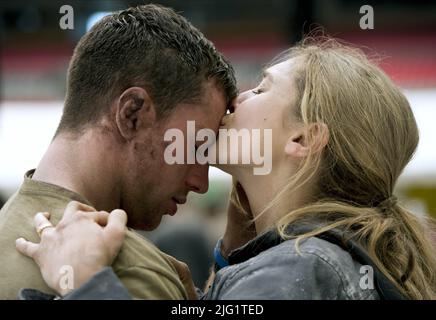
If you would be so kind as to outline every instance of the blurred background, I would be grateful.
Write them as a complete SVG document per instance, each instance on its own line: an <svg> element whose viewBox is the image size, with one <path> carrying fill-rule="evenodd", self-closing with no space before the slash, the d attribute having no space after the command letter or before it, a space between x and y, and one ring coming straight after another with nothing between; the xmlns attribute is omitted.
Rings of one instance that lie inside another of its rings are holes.
<svg viewBox="0 0 436 320"><path fill-rule="evenodd" d="M244 90L254 85L260 77L259 70L279 52L291 46L315 25L323 26L327 33L362 47L369 53L382 57L380 65L404 91L414 110L421 136L418 151L400 179L396 192L407 206L418 215L436 215L436 1L416 0L388 0L372 1L342 0L246 0L193 0L175 1L153 1L171 7L182 14L201 30L234 65L240 89ZM90 1L15 0L0 2L0 199L0 205L18 188L26 171L37 166L55 131L61 114L65 92L66 70L75 44L91 25L108 12L123 9L129 6L148 3L145 1ZM163 250L190 264L196 285L202 286L208 274L208 268L212 263L212 248L225 227L225 214L231 180L229 176L211 167L209 192L202 196L191 195L187 203L174 218L164 220L158 231L146 235ZM70 4L74 10L74 30L62 30L58 24L62 14L58 11L63 4ZM362 15L359 11L362 5L371 5L374 11L374 29L361 30L359 24Z"/></svg>

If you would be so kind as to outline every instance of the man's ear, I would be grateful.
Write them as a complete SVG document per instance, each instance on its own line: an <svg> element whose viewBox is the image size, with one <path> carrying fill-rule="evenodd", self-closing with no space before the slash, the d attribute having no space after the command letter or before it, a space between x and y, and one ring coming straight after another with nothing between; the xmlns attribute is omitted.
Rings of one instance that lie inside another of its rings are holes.
<svg viewBox="0 0 436 320"><path fill-rule="evenodd" d="M121 136L128 140L135 136L140 129L152 126L156 120L156 111L153 102L151 98L145 89L138 87L130 87L122 93L116 103L116 123Z"/></svg>
<svg viewBox="0 0 436 320"><path fill-rule="evenodd" d="M313 123L306 127L302 127L296 131L291 135L286 143L284 152L289 156L293 157L302 158L308 156L311 151L313 153L322 151L327 144L329 139L329 135L328 128L324 123Z"/></svg>

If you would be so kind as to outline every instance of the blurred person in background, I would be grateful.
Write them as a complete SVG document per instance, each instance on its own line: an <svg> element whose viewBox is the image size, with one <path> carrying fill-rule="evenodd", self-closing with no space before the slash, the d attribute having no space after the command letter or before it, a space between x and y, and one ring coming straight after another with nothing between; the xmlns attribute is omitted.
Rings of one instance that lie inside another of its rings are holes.
<svg viewBox="0 0 436 320"><path fill-rule="evenodd" d="M227 229L215 252L216 267L203 299L436 299L436 256L425 224L400 204L393 193L398 178L414 154L418 143L418 130L413 113L406 98L392 81L360 51L331 40L308 39L294 47L272 63L258 86L240 94L232 107L233 112L222 119L222 128L272 129L274 137L272 150L274 165L269 175L253 175L254 163L247 165L218 165L221 169L231 174L235 180L229 211ZM83 286L73 291L66 298L109 298L118 292L128 298L127 290L122 291L109 266L114 256L113 248L121 241L119 237L108 243L99 239L111 230L104 226L111 215L107 213L103 222L79 219L70 211L62 228L51 225L46 218L36 219L36 228L46 225L39 245L22 239L17 240L17 249L37 262L46 281L56 291L61 293L58 276L51 271L64 264L72 265L76 273L83 275ZM93 239L95 257L94 268L83 268L75 252L80 246L81 239ZM369 285L362 285L362 267L374 270L368 274ZM93 289L103 282L109 289L96 295ZM77 230L72 241L66 241L66 230ZM119 220L119 231L124 227ZM66 253L59 257L58 251Z"/></svg>
<svg viewBox="0 0 436 320"><path fill-rule="evenodd" d="M187 221L172 223L167 222L165 225L159 226L152 235L146 234L147 238L158 248L165 253L187 264L189 267L194 284L198 287L204 287L209 276L210 268L213 262L213 258L211 255L211 245L213 250L213 244L210 244L209 235L202 222L191 221L188 217ZM192 215L198 215L196 212ZM184 219L186 216L182 214Z"/></svg>
<svg viewBox="0 0 436 320"><path fill-rule="evenodd" d="M33 228L34 211L49 211L54 224L59 221L68 203L74 199L96 209L110 211L120 207L128 212L129 227L145 230L156 229L164 215L175 215L178 205L184 203L189 192L204 193L208 187L208 166L199 164L172 166L166 164L163 157L165 145L163 135L167 128L186 130L186 120L195 120L198 126L216 131L229 103L236 95L235 79L232 68L201 33L185 19L170 9L155 5L146 5L120 11L104 17L80 40L74 51L67 74L67 92L62 117L55 136L37 168L26 173L23 184L0 211L0 246L2 253L0 275L0 299L17 299L20 288L29 286L48 292L53 292L45 283L36 264L16 252L14 242L19 235L35 242L43 228L36 233ZM168 258L148 241L129 230L125 235L119 254L113 262L113 267L122 282L136 298L163 299L187 299L187 293L178 275L174 259ZM85 248L79 255L85 260L90 259ZM89 218L102 216L98 213L83 216Z"/></svg>

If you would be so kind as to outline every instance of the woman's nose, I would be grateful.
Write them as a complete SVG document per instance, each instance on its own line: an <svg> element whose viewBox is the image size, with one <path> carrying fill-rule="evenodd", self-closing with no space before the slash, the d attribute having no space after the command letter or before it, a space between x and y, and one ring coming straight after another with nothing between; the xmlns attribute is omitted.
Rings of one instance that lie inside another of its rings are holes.
<svg viewBox="0 0 436 320"><path fill-rule="evenodd" d="M230 113L231 113L235 112L239 105L240 104L247 98L245 97L244 96L245 91L244 93L239 94L232 102L230 105L230 109L229 107Z"/></svg>
<svg viewBox="0 0 436 320"><path fill-rule="evenodd" d="M235 110L239 104L240 104L248 98L250 97L251 90L247 90L241 93L234 99L234 103L232 104L234 107Z"/></svg>

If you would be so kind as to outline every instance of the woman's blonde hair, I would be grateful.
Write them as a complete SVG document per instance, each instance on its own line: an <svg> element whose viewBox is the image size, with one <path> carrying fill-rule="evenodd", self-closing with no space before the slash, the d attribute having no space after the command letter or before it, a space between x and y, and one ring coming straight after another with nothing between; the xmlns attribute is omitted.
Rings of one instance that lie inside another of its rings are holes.
<svg viewBox="0 0 436 320"><path fill-rule="evenodd" d="M335 228L344 230L364 247L380 271L390 279L403 294L412 299L436 299L436 264L435 249L430 241L429 232L424 223L398 203L393 193L397 179L414 154L419 138L417 125L412 111L406 98L387 76L358 49L344 45L333 39L308 38L287 52L280 59L298 58L299 68L295 75L298 101L295 109L300 120L305 124L320 123L325 124L328 141L322 152L313 151L301 164L300 168L285 187L263 212L277 203L279 199L313 179L317 186L313 201L285 215L278 223L278 230L283 238L296 238L286 233L287 226L296 222L323 220L323 226L309 233L297 235L297 242Z"/></svg>

